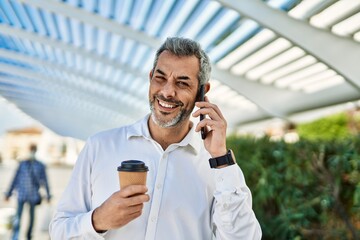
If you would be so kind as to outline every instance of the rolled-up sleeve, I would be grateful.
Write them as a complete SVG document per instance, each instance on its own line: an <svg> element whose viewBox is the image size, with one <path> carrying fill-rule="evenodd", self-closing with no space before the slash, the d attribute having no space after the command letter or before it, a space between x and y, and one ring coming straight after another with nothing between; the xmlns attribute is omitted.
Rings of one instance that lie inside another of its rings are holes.
<svg viewBox="0 0 360 240"><path fill-rule="evenodd" d="M50 229L49 227L50 235L52 240L77 239L104 239L103 234L100 234L95 231L92 225L92 214L93 212L91 208L91 191L90 176L92 159L94 158L91 152L91 143L89 139L81 152L76 163L67 187L60 200L54 216L50 224Z"/></svg>
<svg viewBox="0 0 360 240"><path fill-rule="evenodd" d="M213 219L216 239L252 239L261 239L262 233L260 226L252 209L252 198L251 193L245 182L244 176L240 168L236 164L234 165L219 169L214 169L215 173L216 189L214 194L215 200Z"/></svg>

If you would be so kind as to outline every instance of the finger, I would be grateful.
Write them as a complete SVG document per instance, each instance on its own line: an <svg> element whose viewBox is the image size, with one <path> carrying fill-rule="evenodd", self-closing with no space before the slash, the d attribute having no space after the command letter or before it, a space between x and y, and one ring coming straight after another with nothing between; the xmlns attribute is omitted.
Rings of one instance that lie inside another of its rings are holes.
<svg viewBox="0 0 360 240"><path fill-rule="evenodd" d="M212 120L221 121L223 120L214 109L210 108L203 108L199 109L193 113L193 117L197 117L201 115L199 114L208 115Z"/></svg>
<svg viewBox="0 0 360 240"><path fill-rule="evenodd" d="M128 206L133 206L141 204L145 202L147 202L151 199L150 198L148 194L140 194L142 195L138 195L126 198L125 200L125 204Z"/></svg>
<svg viewBox="0 0 360 240"><path fill-rule="evenodd" d="M140 216L142 212L143 206L143 204L139 204L139 205L128 207L128 208L123 210L122 214L122 218L128 220L134 219L136 217Z"/></svg>
<svg viewBox="0 0 360 240"><path fill-rule="evenodd" d="M139 212L141 212L143 208L144 204L139 204L137 205L131 206L126 209L126 213L129 215Z"/></svg>
<svg viewBox="0 0 360 240"><path fill-rule="evenodd" d="M128 223L134 219L140 216L141 216L142 212L142 210L138 211L136 211L128 214L123 212L123 213L119 219L118 218L117 224L114 225L116 226L122 226Z"/></svg>
<svg viewBox="0 0 360 240"><path fill-rule="evenodd" d="M134 219L139 217L140 215L141 217L142 211L138 211L138 212L133 213L129 215L130 220L129 218L130 221Z"/></svg>
<svg viewBox="0 0 360 240"><path fill-rule="evenodd" d="M125 198L137 194L142 194L146 193L148 189L147 188L145 185L131 185L122 189L118 192L120 196Z"/></svg>
<svg viewBox="0 0 360 240"><path fill-rule="evenodd" d="M224 119L224 115L223 117L222 113L216 104L213 104L209 102L196 102L195 104L198 108L203 109L211 108L212 109L217 113L220 118Z"/></svg>
<svg viewBox="0 0 360 240"><path fill-rule="evenodd" d="M200 131L202 127L207 128L208 132L213 131L220 128L221 127L217 127L216 124L217 122L213 120L209 119L207 119L207 118L203 120L198 123L195 129L196 132Z"/></svg>

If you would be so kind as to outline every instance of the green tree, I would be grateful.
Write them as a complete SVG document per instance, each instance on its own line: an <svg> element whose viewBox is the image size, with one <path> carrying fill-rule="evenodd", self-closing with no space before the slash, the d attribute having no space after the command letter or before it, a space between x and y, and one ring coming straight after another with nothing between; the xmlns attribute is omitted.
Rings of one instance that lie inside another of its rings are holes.
<svg viewBox="0 0 360 240"><path fill-rule="evenodd" d="M348 126L350 121L349 116L345 113L340 113L314 121L309 123L299 124L296 129L301 139L302 138L312 140L341 140L347 138L351 136L350 130Z"/></svg>
<svg viewBox="0 0 360 240"><path fill-rule="evenodd" d="M273 142L266 138L257 139L249 137L245 138L232 136L228 138L228 146L234 150L239 165L242 169L253 195L253 208L262 227L264 239L359 239L360 219L360 137L347 138L342 141L311 141L303 139L294 144L288 144L282 141Z"/></svg>

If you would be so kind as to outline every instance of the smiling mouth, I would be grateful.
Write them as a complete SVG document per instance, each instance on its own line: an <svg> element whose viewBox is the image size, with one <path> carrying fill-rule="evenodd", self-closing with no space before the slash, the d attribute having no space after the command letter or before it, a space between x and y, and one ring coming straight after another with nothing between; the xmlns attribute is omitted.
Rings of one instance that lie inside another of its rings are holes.
<svg viewBox="0 0 360 240"><path fill-rule="evenodd" d="M163 108L169 109L173 109L177 107L178 107L178 105L173 103L164 102L164 101L158 99L158 103L160 107L161 106Z"/></svg>

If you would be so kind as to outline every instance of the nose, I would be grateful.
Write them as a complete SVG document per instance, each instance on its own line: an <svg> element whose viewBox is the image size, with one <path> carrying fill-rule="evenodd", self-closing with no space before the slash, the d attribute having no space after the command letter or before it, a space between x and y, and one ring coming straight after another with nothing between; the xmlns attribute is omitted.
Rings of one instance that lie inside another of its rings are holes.
<svg viewBox="0 0 360 240"><path fill-rule="evenodd" d="M163 87L161 91L162 95L166 98L171 98L175 96L176 94L175 87L172 81L167 81L167 82Z"/></svg>

